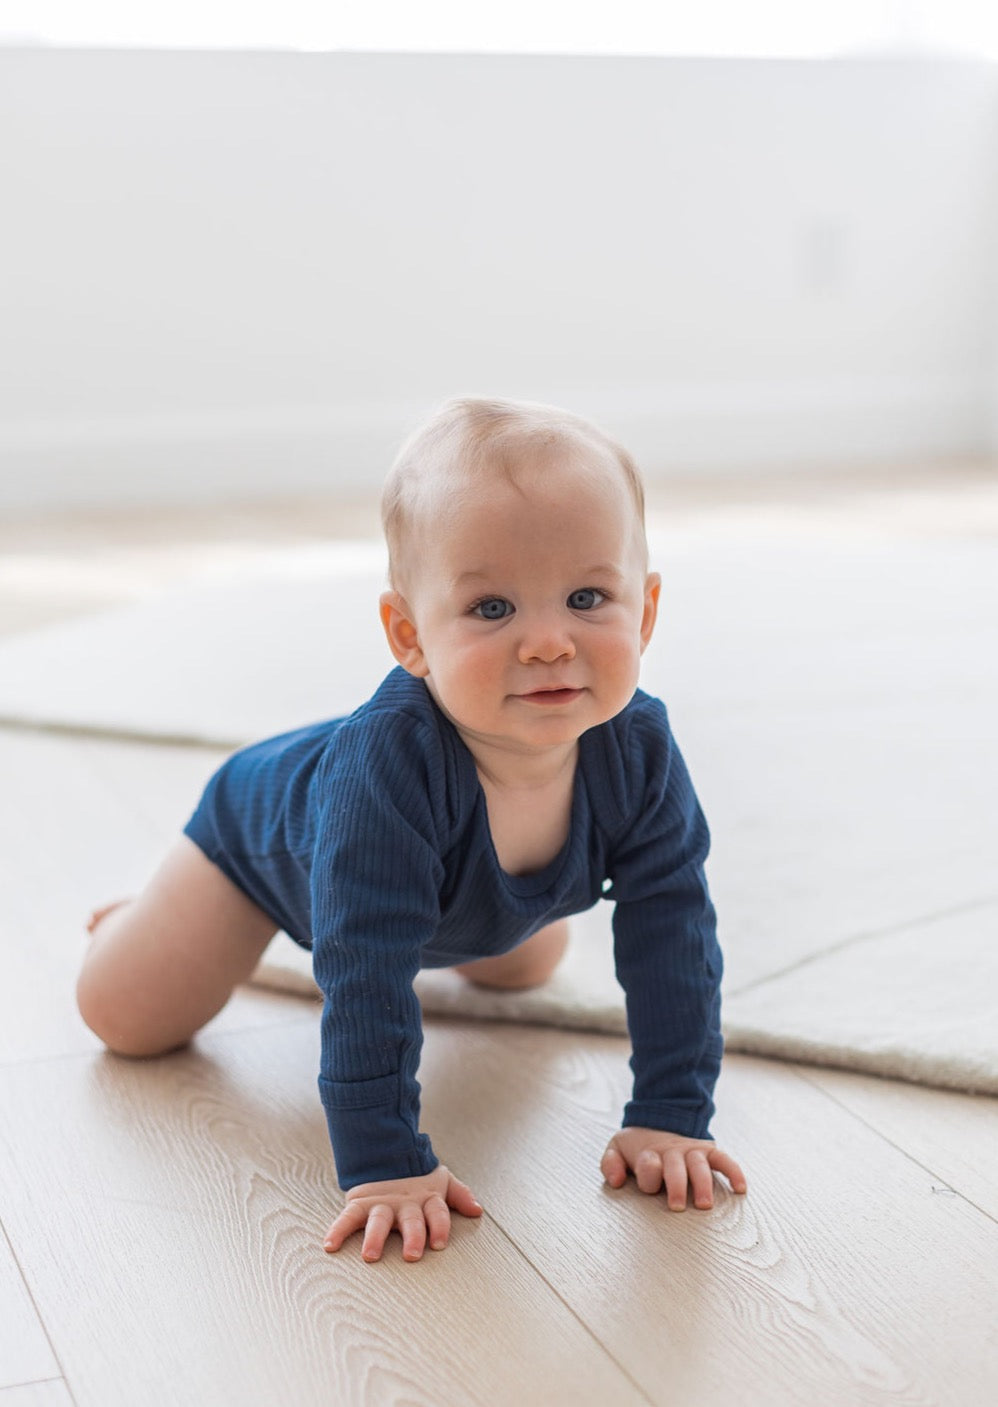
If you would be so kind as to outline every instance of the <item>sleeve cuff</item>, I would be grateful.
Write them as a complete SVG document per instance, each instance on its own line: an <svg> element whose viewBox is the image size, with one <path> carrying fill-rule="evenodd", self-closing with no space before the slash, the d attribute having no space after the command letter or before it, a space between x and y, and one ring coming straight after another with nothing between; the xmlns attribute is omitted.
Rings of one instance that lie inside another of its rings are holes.
<svg viewBox="0 0 998 1407"><path fill-rule="evenodd" d="M363 1183L426 1175L439 1164L427 1136L418 1132L400 1111L401 1080L397 1074L361 1081L335 1081L319 1075L319 1092L326 1114L339 1182L344 1191Z"/></svg>
<svg viewBox="0 0 998 1407"><path fill-rule="evenodd" d="M685 1137L700 1139L710 1139L709 1127L714 1108L712 1103L705 1107L695 1108L677 1104L632 1100L625 1106L621 1127L640 1126L675 1133Z"/></svg>

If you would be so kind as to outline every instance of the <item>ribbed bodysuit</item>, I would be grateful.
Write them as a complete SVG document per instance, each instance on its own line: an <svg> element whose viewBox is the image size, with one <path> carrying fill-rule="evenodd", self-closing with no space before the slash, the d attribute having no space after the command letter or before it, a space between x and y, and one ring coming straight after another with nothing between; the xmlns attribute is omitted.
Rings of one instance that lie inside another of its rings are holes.
<svg viewBox="0 0 998 1407"><path fill-rule="evenodd" d="M719 987L722 963L704 870L709 841L707 826L661 703L639 690L620 715L580 737L569 835L560 854L539 872L511 877L498 864L474 759L421 681L395 668L371 699L352 715L299 729L236 752L214 775L185 830L211 860L300 944L312 950L315 977L324 995L319 1083L341 1186L427 1173L437 1162L428 1137L419 1131L420 1008L411 986L419 967L440 967L503 953L556 918L584 911L603 897L614 903L614 965L626 998L634 1083L622 1124L666 1129L692 1137L707 1137L721 1055Z"/></svg>

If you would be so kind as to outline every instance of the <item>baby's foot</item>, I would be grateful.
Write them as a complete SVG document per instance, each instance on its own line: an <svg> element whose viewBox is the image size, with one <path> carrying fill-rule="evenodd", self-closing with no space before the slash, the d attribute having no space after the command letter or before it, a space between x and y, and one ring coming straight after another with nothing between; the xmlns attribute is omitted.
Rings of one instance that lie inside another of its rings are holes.
<svg viewBox="0 0 998 1407"><path fill-rule="evenodd" d="M93 936L97 928L106 916L123 905L128 900L118 900L96 909L91 913L86 922L86 929L89 935Z"/></svg>

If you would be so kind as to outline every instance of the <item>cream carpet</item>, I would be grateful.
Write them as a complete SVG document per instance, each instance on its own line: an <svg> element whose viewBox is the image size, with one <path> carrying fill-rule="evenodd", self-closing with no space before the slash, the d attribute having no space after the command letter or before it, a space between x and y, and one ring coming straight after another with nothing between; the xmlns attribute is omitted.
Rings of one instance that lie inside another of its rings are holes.
<svg viewBox="0 0 998 1407"><path fill-rule="evenodd" d="M710 870L726 957L725 1022L728 1048L837 1065L953 1088L998 1093L998 553L988 537L893 532L882 520L871 526L771 510L717 515L654 537L653 556L665 580L660 628L646 658L643 684L665 698L715 835ZM152 600L0 641L0 723L229 746L351 708L372 690L391 663L376 623L383 555L373 543L262 551L250 566L221 581L200 581ZM428 1011L623 1031L623 1010L610 959L608 905L579 918L564 969L541 991L519 994L485 992L444 971L420 974L420 995ZM269 951L258 980L313 992L305 956L282 938Z"/></svg>

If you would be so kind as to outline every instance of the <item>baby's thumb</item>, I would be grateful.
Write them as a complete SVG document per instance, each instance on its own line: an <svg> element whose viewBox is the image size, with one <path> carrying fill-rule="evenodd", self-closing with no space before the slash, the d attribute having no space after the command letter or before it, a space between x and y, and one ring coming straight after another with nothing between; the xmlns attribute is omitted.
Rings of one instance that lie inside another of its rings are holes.
<svg viewBox="0 0 998 1407"><path fill-rule="evenodd" d="M467 1185L449 1174L449 1180L446 1197L447 1204L462 1215L470 1217L476 1217L482 1215L483 1209Z"/></svg>

